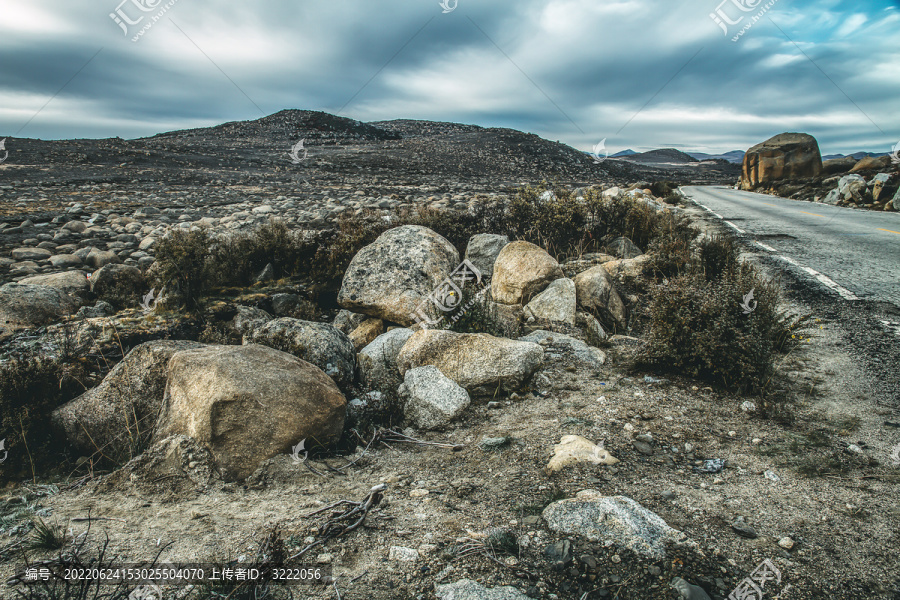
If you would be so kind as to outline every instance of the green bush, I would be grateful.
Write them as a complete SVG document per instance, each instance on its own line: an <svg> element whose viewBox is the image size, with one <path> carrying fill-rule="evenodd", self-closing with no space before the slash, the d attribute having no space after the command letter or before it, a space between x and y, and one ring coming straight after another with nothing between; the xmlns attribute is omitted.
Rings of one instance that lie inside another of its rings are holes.
<svg viewBox="0 0 900 600"><path fill-rule="evenodd" d="M58 463L64 443L56 438L50 425L51 411L85 391L72 374L72 367L66 367L57 362L29 357L14 357L0 367L0 440L5 440L6 459L3 463L0 472L7 476L27 474L32 477L36 471Z"/></svg>
<svg viewBox="0 0 900 600"><path fill-rule="evenodd" d="M713 238L702 242L698 258L690 264L686 272L657 288L652 297L649 309L650 317L648 341L641 360L655 367L679 372L738 391L764 395L773 376L776 353L789 350L803 338L798 332L804 329L808 316L794 317L779 309L780 293L777 285L763 278L751 264L739 262L737 248L730 239Z"/></svg>
<svg viewBox="0 0 900 600"><path fill-rule="evenodd" d="M297 274L307 268L314 257L317 248L315 242L302 240L281 221L274 219L258 227L254 232L234 235L214 240L212 244L209 262L209 271L215 284L221 286L235 285L242 286L250 285L268 264L272 264L276 279Z"/></svg>
<svg viewBox="0 0 900 600"><path fill-rule="evenodd" d="M190 231L176 229L171 232L157 244L154 267L151 277L158 288L165 287L170 296L174 298L176 290L182 299L185 307L190 310L199 308L202 299L211 288L213 280L208 262L212 252L212 241L206 229Z"/></svg>

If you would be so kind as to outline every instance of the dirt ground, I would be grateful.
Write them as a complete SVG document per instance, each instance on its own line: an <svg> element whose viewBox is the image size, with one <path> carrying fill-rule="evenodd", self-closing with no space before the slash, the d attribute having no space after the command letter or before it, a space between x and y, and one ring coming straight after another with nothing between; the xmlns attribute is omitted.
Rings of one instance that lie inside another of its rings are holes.
<svg viewBox="0 0 900 600"><path fill-rule="evenodd" d="M900 503L897 495L900 467L890 456L900 440L898 406L858 351L858 330L884 321L874 308L863 321L834 306L833 300L799 304L797 286L786 281L796 313L812 313L815 325L810 340L780 359L779 369L792 383L796 401L787 412L790 419L771 419L741 408L747 398L721 393L692 380L633 370L634 339L617 337L607 349L606 365L591 373L564 355L546 361L527 390L513 396L476 399L460 421L441 433L406 432L420 440L465 446L460 450L402 443L374 444L368 451L327 459L332 467L357 460L339 476L313 457L320 476L284 455L268 461L245 484L219 482L195 449L182 456L155 457L37 501L44 514L77 537L89 524L72 518L104 518L90 523L92 540L110 539L109 549L125 563L151 559L162 549L161 562L214 562L251 557L268 528L277 524L292 555L307 545L322 520L303 516L339 500L361 501L377 483L388 484L382 501L360 528L306 553L303 560L332 569L333 584L292 588L295 598L363 599L435 598L435 585L470 578L487 586L512 585L533 598L678 599L668 583L676 576L703 587L713 599L724 598L767 558L780 571L781 581L766 588L766 599L900 598ZM550 531L539 515L548 504L586 489L632 498L687 535L688 544L668 547L665 560L647 560L628 550ZM602 445L621 462L613 466L580 465L549 476L544 469L562 435L577 434ZM489 534L499 528L513 533L519 548L510 552L477 552ZM566 538L572 541L571 561L561 566L548 558L545 548ZM700 460L725 459L725 470L710 475L694 472ZM9 553L0 565L0 581L7 581L20 559ZM731 525L740 518L759 534L754 539L738 535ZM653 439L650 450L634 445L634 436L649 433ZM191 590L172 587L165 597L184 598ZM508 438L499 448L482 445L484 438ZM887 330L878 334L896 347L896 332ZM0 598L12 598L13 589L0 583ZM9 504L21 490L7 490L2 501ZM32 560L51 558L52 552L31 552Z"/></svg>
<svg viewBox="0 0 900 600"><path fill-rule="evenodd" d="M629 353L627 340L609 349L609 360L600 373L574 372L565 358L547 364L535 377L534 392L500 400L499 409L473 403L463 420L443 433L415 434L419 439L465 445L461 451L407 444L374 447L343 475L317 476L285 455L268 462L246 487L214 481L203 492L177 482L140 483L92 481L80 488L42 499L43 506L77 535L88 526L68 520L89 515L120 520L92 522L92 537L110 536L110 547L126 561L149 559L168 542L161 561L212 562L252 554L266 526L278 523L294 554L318 522L302 515L341 499L360 501L377 483L388 483L384 501L358 530L309 552L309 562L330 563L341 598L434 598L434 585L468 577L488 585L511 584L535 597L586 598L678 598L667 582L677 575L723 598L766 558L780 569L782 598L892 598L897 586L898 468L890 462L891 442L880 434L886 413L868 392L857 364L842 350L840 324L825 321L813 339L785 359L782 368L795 373L812 392L796 406L793 426L780 425L742 411L740 397L723 395L684 379L649 384L640 373L626 374ZM551 500L573 496L582 488L631 497L686 534L697 548L671 547L664 561L646 561L626 550L574 539L574 563L561 572L550 568L543 548L565 537L550 532L538 515ZM561 436L575 433L602 444L621 462L614 466L578 466L549 477L543 470ZM460 558L454 548L496 527L509 528L519 540L519 556L497 555L498 563L478 554ZM727 467L719 474L697 474L691 469L696 459L725 458ZM819 464L834 455L843 469L805 477L798 469ZM337 598L334 586L295 588L301 598ZM654 440L652 457L636 451L631 438L649 432ZM730 526L740 516L760 534L755 540L738 536ZM389 560L392 545L418 550L416 561ZM478 442L493 437L512 438L507 447L485 450ZM864 457L843 451L851 442L863 448ZM12 561L0 566L4 581L12 574ZM795 542L789 551L777 545L786 536ZM774 471L777 482L763 475Z"/></svg>

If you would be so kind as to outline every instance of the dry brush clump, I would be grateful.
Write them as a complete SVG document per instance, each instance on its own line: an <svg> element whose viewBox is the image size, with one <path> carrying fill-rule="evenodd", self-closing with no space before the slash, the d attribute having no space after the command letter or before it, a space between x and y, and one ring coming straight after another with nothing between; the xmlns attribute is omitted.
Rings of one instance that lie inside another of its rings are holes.
<svg viewBox="0 0 900 600"><path fill-rule="evenodd" d="M789 351L791 343L797 340L795 332L803 327L806 317L792 317L780 309L780 289L775 283L766 279L749 263L740 261L737 247L729 239L713 238L701 243L698 254L688 266L686 271L663 283L654 291L649 308L649 333L642 360L655 368L678 372L741 392L764 395L770 392L778 353Z"/></svg>

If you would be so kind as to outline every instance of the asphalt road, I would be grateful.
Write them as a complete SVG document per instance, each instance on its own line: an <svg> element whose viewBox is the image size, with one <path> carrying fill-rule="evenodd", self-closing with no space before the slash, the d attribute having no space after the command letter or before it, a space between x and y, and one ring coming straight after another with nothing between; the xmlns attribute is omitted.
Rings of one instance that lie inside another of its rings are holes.
<svg viewBox="0 0 900 600"><path fill-rule="evenodd" d="M784 264L784 269L799 277L811 280L849 301L866 300L900 305L900 213L869 211L787 199L717 186L687 186L681 188L685 195L725 224L746 240Z"/></svg>

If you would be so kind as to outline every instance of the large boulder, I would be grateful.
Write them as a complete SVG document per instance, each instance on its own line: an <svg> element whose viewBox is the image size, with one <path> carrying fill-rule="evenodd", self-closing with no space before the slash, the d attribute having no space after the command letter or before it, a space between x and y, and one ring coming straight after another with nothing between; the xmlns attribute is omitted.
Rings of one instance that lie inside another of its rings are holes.
<svg viewBox="0 0 900 600"><path fill-rule="evenodd" d="M822 172L825 175L831 175L849 172L859 161L851 156L845 156L824 161Z"/></svg>
<svg viewBox="0 0 900 600"><path fill-rule="evenodd" d="M0 338L4 337L19 329L43 325L57 321L75 312L78 307L77 301L60 289L43 285L36 285L13 283L8 283L0 287Z"/></svg>
<svg viewBox="0 0 900 600"><path fill-rule="evenodd" d="M565 323L574 326L576 317L576 288L574 282L567 278L560 278L551 283L545 290L533 298L524 308L524 313L527 318L533 318L539 321L554 323Z"/></svg>
<svg viewBox="0 0 900 600"><path fill-rule="evenodd" d="M346 386L352 383L355 377L356 353L354 346L350 339L331 324L299 320L287 317L283 317L265 323L251 332L245 339L250 342L263 345L289 353L313 364L330 376L341 386Z"/></svg>
<svg viewBox="0 0 900 600"><path fill-rule="evenodd" d="M58 289L68 294L77 296L84 298L90 290L90 285L88 280L84 273L80 271L69 271L53 274L32 276L21 280L17 283L29 285L39 285L46 286Z"/></svg>
<svg viewBox="0 0 900 600"><path fill-rule="evenodd" d="M359 352L358 359L361 379L365 386L371 389L386 392L396 390L402 381L397 363L398 356L402 348L414 332L410 329L402 328L396 328L379 336Z"/></svg>
<svg viewBox="0 0 900 600"><path fill-rule="evenodd" d="M509 244L509 240L507 236L494 234L476 234L470 238L466 249L465 258L485 276L490 277L492 276L494 264L498 255L505 246Z"/></svg>
<svg viewBox="0 0 900 600"><path fill-rule="evenodd" d="M818 176L822 169L822 160L817 141L813 136L801 133L782 133L750 148L744 155L741 183L741 189L752 190L759 186L776 181L788 179L809 178Z"/></svg>
<svg viewBox="0 0 900 600"><path fill-rule="evenodd" d="M559 533L582 536L593 542L616 544L652 560L661 560L665 558L665 543L681 541L684 537L682 533L669 527L664 520L632 499L624 496L605 496L596 490L584 490L577 493L575 498L560 500L549 505L542 514L550 529Z"/></svg>
<svg viewBox="0 0 900 600"><path fill-rule="evenodd" d="M428 430L442 429L461 414L470 405L470 398L466 390L445 376L435 367L430 365L407 370L404 377L404 382L399 388L398 393L403 403L405 417L417 428Z"/></svg>
<svg viewBox="0 0 900 600"><path fill-rule="evenodd" d="M624 328L626 321L626 308L624 303L615 288L612 278L603 266L597 266L576 275L574 280L577 296L577 302L580 307L595 314L603 321L616 325L620 328Z"/></svg>
<svg viewBox="0 0 900 600"><path fill-rule="evenodd" d="M352 260L344 276L338 299L340 306L353 311L408 326L416 322L416 313L422 304L459 264L459 254L450 242L430 229L421 226L407 225L386 231L376 241L360 250Z"/></svg>
<svg viewBox="0 0 900 600"><path fill-rule="evenodd" d="M104 454L128 455L130 449L138 446L137 442L148 440L153 434L157 418L161 411L166 384L168 362L177 351L204 347L199 342L159 340L141 344L132 349L109 373L100 384L54 411L51 421L57 429L63 432L70 443L82 452L91 453L102 447Z"/></svg>
<svg viewBox="0 0 900 600"><path fill-rule="evenodd" d="M493 301L505 304L526 304L537 294L544 290L551 282L564 276L558 262L540 247L525 241L516 241L505 246L500 252L495 261L491 285L491 293Z"/></svg>
<svg viewBox="0 0 900 600"><path fill-rule="evenodd" d="M859 160L856 164L850 171L852 173L867 171L878 171L886 169L891 166L891 157L888 155L878 157L865 157Z"/></svg>
<svg viewBox="0 0 900 600"><path fill-rule="evenodd" d="M542 363L545 351L538 344L498 338L485 334L462 334L444 330L420 330L413 334L402 348L398 357L398 366L401 374L405 374L407 370L427 365L434 365L446 376L473 394L493 393L498 387L507 391L519 389Z"/></svg>
<svg viewBox="0 0 900 600"><path fill-rule="evenodd" d="M169 362L164 408L155 439L181 434L197 439L209 449L226 480L239 480L251 475L262 462L279 454L289 452L294 445L305 439L307 448L334 443L340 438L346 413L346 399L328 376L312 364L283 352L255 344L240 346L210 346L177 352Z"/></svg>
<svg viewBox="0 0 900 600"><path fill-rule="evenodd" d="M145 287L145 279L141 270L136 267L127 265L110 263L96 270L91 276L90 282L92 291L96 297L109 303L118 308L124 308L138 305L141 301Z"/></svg>

